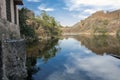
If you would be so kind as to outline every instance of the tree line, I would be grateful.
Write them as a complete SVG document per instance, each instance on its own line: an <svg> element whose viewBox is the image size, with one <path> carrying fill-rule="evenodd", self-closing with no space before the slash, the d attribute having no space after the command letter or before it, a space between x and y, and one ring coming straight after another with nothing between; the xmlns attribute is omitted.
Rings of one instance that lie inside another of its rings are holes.
<svg viewBox="0 0 120 80"><path fill-rule="evenodd" d="M44 11L42 11L40 15L36 16L34 16L34 13L30 10L26 8L21 8L19 11L19 20L20 30L21 36L25 38L26 40L31 41L42 39L47 38L56 38L60 36L61 34L61 30L60 28L62 27L59 22L56 21L54 17L50 16Z"/></svg>

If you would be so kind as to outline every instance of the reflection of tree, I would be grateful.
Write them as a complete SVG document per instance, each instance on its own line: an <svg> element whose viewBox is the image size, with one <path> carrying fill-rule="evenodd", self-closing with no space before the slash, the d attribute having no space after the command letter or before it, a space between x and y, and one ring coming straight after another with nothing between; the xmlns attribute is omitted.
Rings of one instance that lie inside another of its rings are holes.
<svg viewBox="0 0 120 80"><path fill-rule="evenodd" d="M58 40L51 40L53 41L48 41L45 47L42 49L40 50L39 48L39 54L40 56L39 57L41 58L46 62L51 58L55 56L58 50L59 51L61 49L56 47L58 46L54 46L57 44Z"/></svg>
<svg viewBox="0 0 120 80"><path fill-rule="evenodd" d="M36 63L36 58L34 57L31 57L27 58L27 71L28 75L27 80L32 80L32 74L36 73L39 69L38 69L34 67Z"/></svg>
<svg viewBox="0 0 120 80"><path fill-rule="evenodd" d="M117 36L117 40L119 41L120 44L120 35L116 35Z"/></svg>
<svg viewBox="0 0 120 80"><path fill-rule="evenodd" d="M45 63L51 58L55 56L56 54L60 49L60 47L59 49L57 42L58 44L58 39L53 39L51 40L47 40L41 41L37 43L33 43L30 45L28 45L27 52L28 53L27 60L28 75L28 80L32 80L31 77L32 79L32 74L36 73L39 69L37 68L35 68L36 60L37 58L41 58Z"/></svg>
<svg viewBox="0 0 120 80"><path fill-rule="evenodd" d="M109 45L107 40L108 38L109 37L105 35L101 35L95 36L95 34L92 38L92 40L94 43L96 47L100 47L107 46Z"/></svg>
<svg viewBox="0 0 120 80"><path fill-rule="evenodd" d="M1 40L0 43L0 80L2 80L2 51Z"/></svg>

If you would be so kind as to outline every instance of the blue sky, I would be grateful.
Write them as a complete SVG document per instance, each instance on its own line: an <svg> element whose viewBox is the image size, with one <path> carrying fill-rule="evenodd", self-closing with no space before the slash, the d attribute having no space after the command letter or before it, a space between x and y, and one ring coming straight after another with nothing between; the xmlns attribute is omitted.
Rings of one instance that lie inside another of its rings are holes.
<svg viewBox="0 0 120 80"><path fill-rule="evenodd" d="M93 13L99 10L101 10L110 11L115 10L120 8L120 0L23 0L24 2L24 7L26 7L33 11L34 11L35 15L39 15L40 14L42 10L44 10L50 15L54 17L55 17L55 19L63 25L65 26L69 25L67 26L72 26L74 24L87 17Z"/></svg>

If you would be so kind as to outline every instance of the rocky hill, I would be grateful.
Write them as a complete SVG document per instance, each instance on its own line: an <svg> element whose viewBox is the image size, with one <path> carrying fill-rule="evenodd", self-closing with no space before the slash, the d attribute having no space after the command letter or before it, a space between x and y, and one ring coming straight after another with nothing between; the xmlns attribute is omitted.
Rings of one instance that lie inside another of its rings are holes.
<svg viewBox="0 0 120 80"><path fill-rule="evenodd" d="M83 20L81 20L81 21L77 23L73 26L69 28L64 28L62 29L64 34L66 33L70 34L69 33L73 34L72 33L74 34L79 33L115 33L115 35L117 31L118 33L120 29L120 10L117 10L115 11L110 12L106 11L107 12L103 11L98 11L87 18Z"/></svg>

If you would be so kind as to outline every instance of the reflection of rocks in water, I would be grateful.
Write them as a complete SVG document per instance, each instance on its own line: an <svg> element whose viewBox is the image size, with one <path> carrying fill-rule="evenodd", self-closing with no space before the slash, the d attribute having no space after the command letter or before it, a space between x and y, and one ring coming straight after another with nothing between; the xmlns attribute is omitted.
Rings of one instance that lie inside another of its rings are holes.
<svg viewBox="0 0 120 80"><path fill-rule="evenodd" d="M25 42L23 40L19 41L15 40L17 41L12 40L14 41L9 41L3 42L2 46L3 45L2 51L3 53L3 64L4 62L3 66L3 70L4 74L3 74L5 79L3 80L8 80L6 79L11 80L25 80L26 76L27 76L26 71L26 52L25 48L26 50L25 46Z"/></svg>
<svg viewBox="0 0 120 80"><path fill-rule="evenodd" d="M37 58L41 58L45 63L51 58L55 56L57 52L57 51L61 50L57 47L56 48L58 41L58 39L51 39L53 40L49 39L51 40L46 40L31 44L32 45L28 45L27 52L27 65L28 75L28 79L26 80L32 80L32 75L38 71L39 70L41 69L35 67L36 61Z"/></svg>
<svg viewBox="0 0 120 80"><path fill-rule="evenodd" d="M117 38L114 36L107 36L103 35L91 36L83 36L79 35L81 36L70 36L73 37L79 41L80 41L82 45L83 45L92 51L98 54L102 54L103 56L104 53L118 55L120 56L120 42L119 38Z"/></svg>
<svg viewBox="0 0 120 80"><path fill-rule="evenodd" d="M34 67L36 63L36 58L34 57L28 57L27 60L27 71L28 75L27 80L32 80L32 74L36 73L39 69Z"/></svg>

